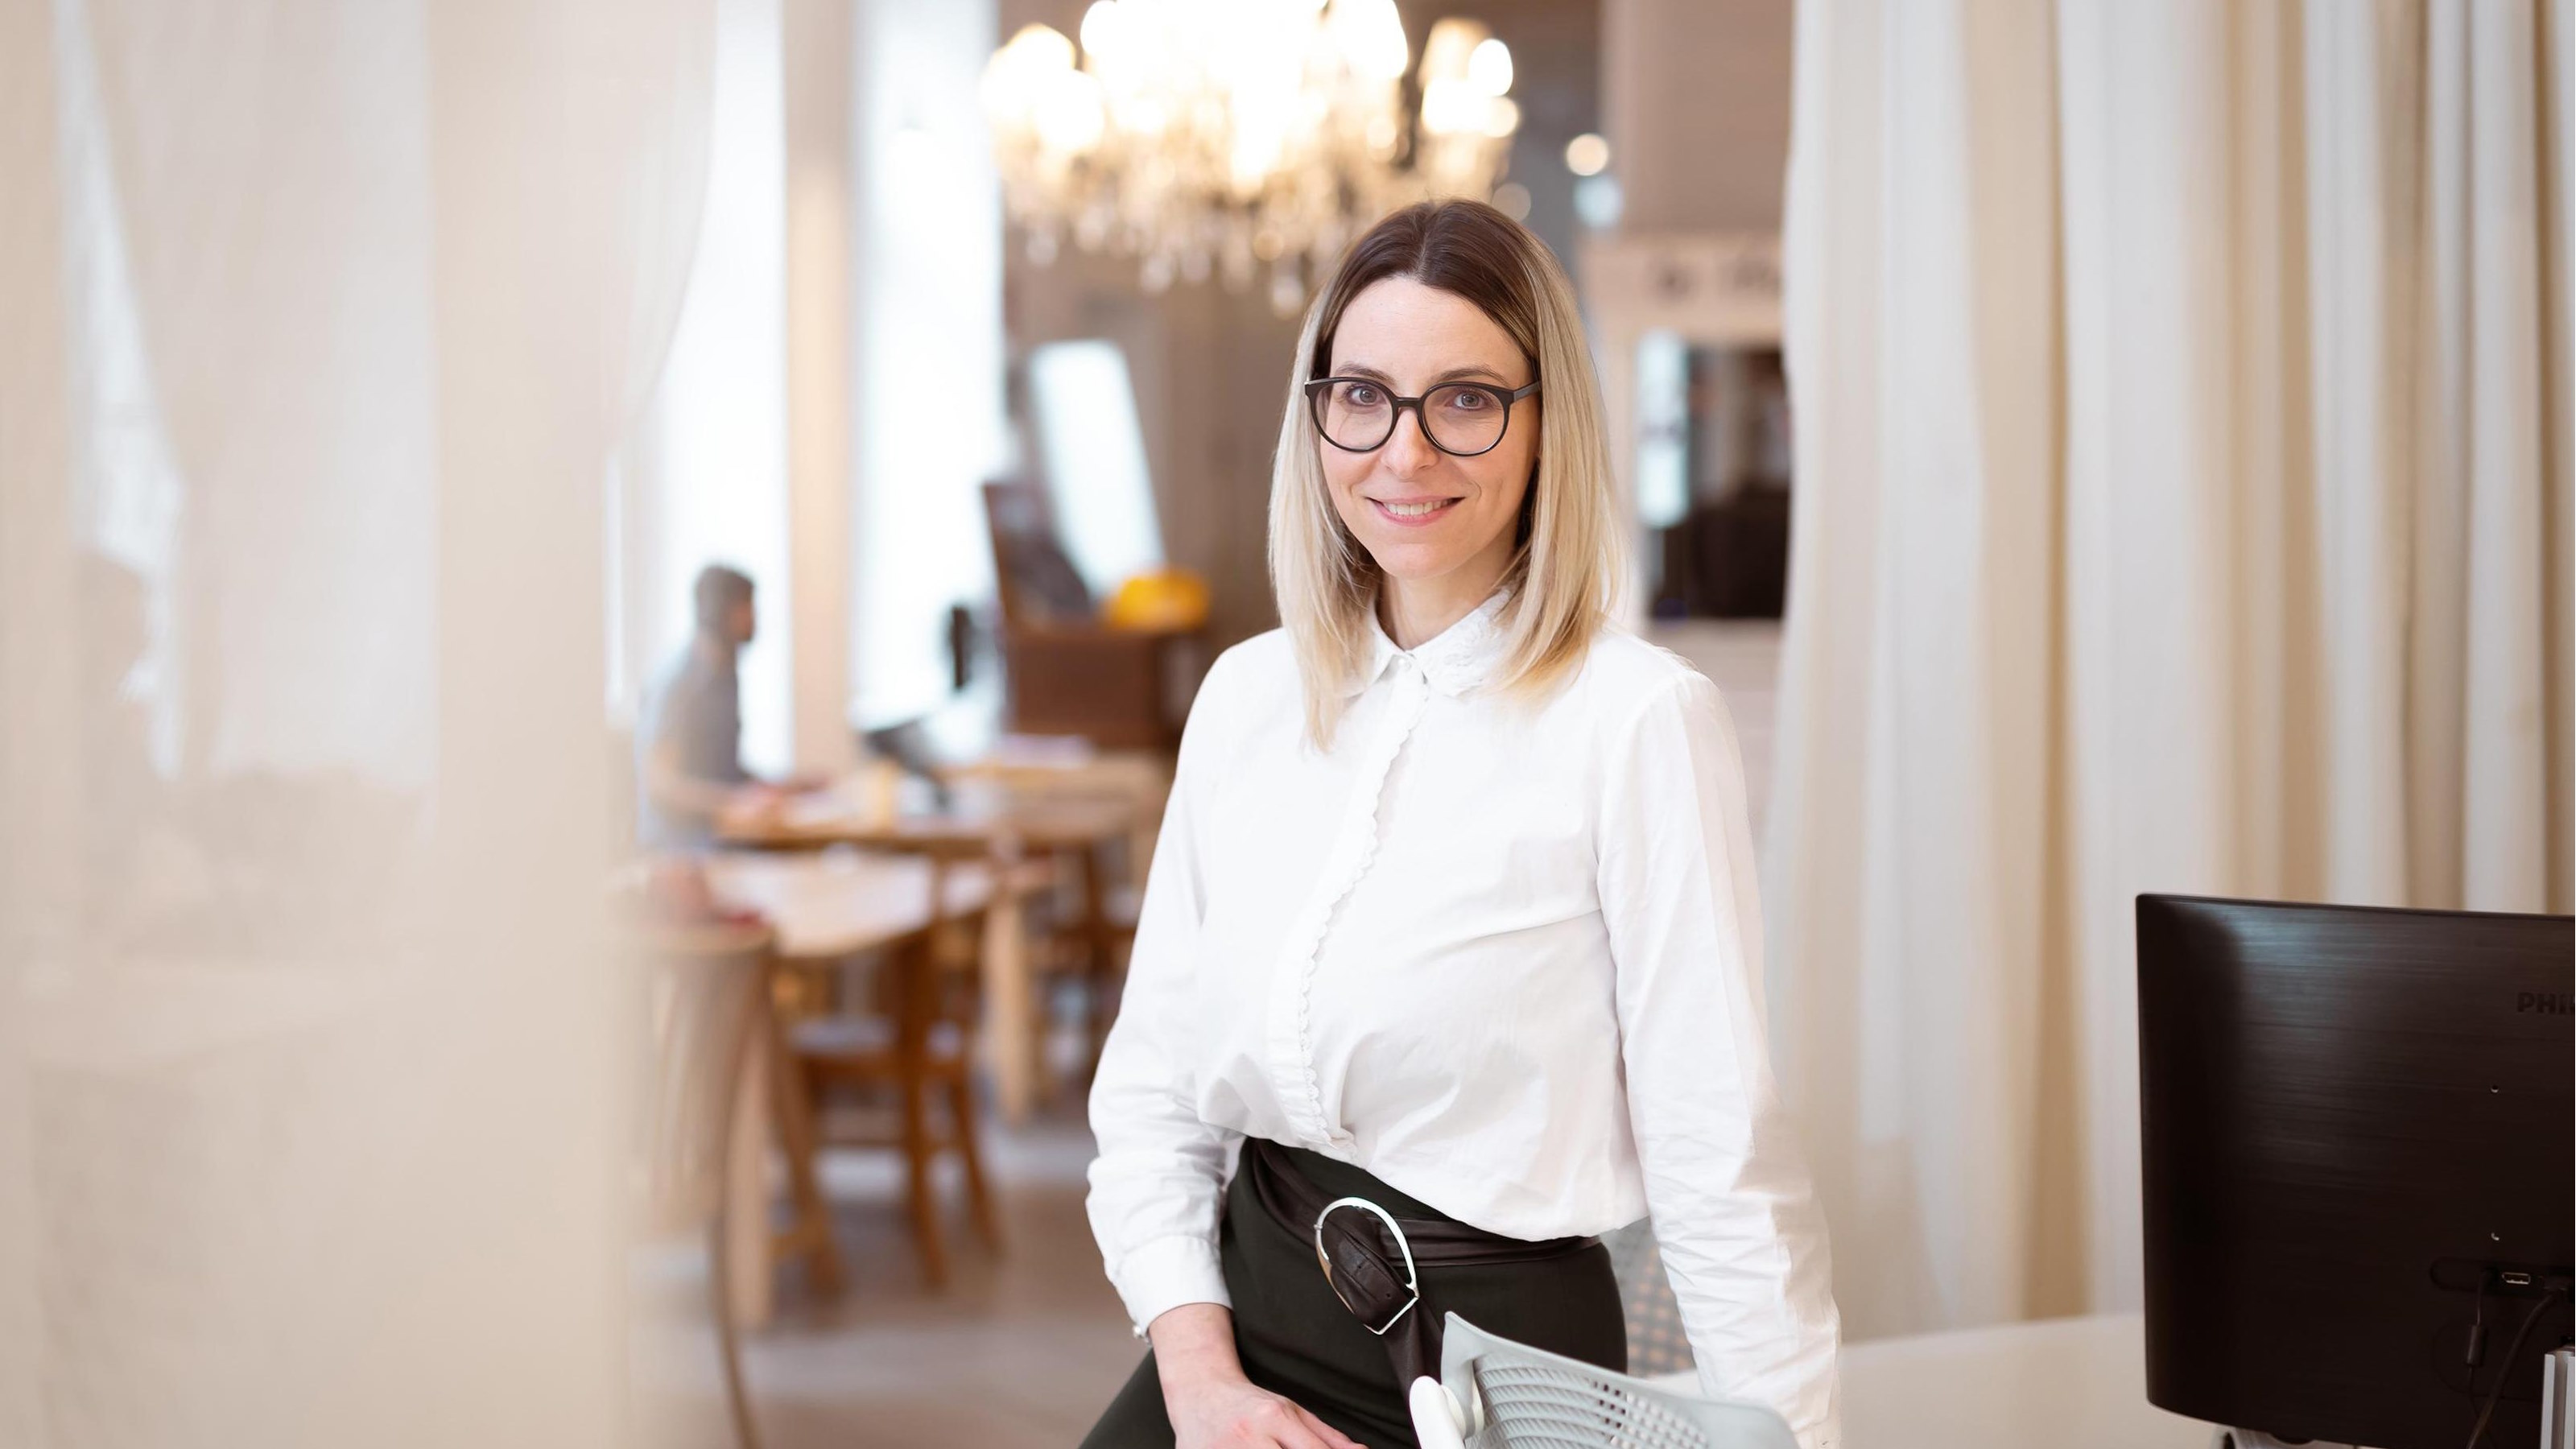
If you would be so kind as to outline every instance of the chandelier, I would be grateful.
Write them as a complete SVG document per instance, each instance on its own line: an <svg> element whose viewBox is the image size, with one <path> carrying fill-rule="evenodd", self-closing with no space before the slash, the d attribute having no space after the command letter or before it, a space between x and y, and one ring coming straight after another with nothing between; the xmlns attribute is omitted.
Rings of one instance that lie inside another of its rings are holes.
<svg viewBox="0 0 2576 1449"><path fill-rule="evenodd" d="M1490 197L1519 121L1509 48L1479 22L1449 17L1432 26L1417 70L1393 0L1095 0L1080 25L1080 46L1046 25L1025 26L987 61L979 96L992 132L1008 217L1022 231L1031 261L1048 264L1068 242L1084 251L1136 257L1148 293L1217 275L1237 290L1265 275L1274 311L1293 316L1308 287L1351 238L1391 210L1429 197Z"/></svg>

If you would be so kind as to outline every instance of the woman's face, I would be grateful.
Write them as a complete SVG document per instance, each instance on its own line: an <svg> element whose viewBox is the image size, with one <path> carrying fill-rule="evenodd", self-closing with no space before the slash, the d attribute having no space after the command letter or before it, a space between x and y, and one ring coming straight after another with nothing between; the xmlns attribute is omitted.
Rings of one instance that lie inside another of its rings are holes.
<svg viewBox="0 0 2576 1449"><path fill-rule="evenodd" d="M1515 528L1539 443L1538 393L1512 404L1499 444L1477 456L1456 456L1431 445L1415 408L1400 412L1393 435L1369 452L1351 452L1318 440L1324 475L1339 517L1389 577L1423 584L1472 568L1498 580L1515 546ZM1534 381L1531 366L1508 334L1476 305L1456 295L1401 277L1379 280L1353 298L1338 323L1329 376L1366 379L1398 397L1421 397L1445 382L1477 382L1512 391Z"/></svg>

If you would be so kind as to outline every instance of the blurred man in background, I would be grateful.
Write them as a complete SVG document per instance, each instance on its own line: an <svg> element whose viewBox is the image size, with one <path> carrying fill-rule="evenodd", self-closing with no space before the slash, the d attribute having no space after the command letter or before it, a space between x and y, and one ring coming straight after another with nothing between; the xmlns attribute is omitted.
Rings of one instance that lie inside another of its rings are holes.
<svg viewBox="0 0 2576 1449"><path fill-rule="evenodd" d="M664 847L704 844L712 840L719 815L761 805L781 789L755 778L741 763L738 656L757 634L754 586L747 574L717 563L701 570L694 587L696 630L647 706L639 731L640 837L645 845Z"/></svg>

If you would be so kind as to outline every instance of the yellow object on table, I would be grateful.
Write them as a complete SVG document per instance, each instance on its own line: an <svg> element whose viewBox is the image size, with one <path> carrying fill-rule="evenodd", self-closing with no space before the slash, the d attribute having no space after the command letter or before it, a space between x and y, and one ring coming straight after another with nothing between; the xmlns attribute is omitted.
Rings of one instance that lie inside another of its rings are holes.
<svg viewBox="0 0 2576 1449"><path fill-rule="evenodd" d="M1142 632L1190 630L1205 624L1209 610L1209 591L1205 580L1189 570L1165 567L1134 576L1121 585L1105 607L1103 619L1113 628Z"/></svg>

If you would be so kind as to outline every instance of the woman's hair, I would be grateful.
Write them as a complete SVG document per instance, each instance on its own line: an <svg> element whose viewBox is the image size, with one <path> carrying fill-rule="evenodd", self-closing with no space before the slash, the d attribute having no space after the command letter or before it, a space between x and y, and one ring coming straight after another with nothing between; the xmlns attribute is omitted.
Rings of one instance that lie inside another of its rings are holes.
<svg viewBox="0 0 2576 1449"><path fill-rule="evenodd" d="M1572 288L1550 250L1530 232L1490 206L1464 199L1412 205L1383 219L1353 245L1309 309L1298 344L1274 468L1269 518L1269 560L1276 599L1303 678L1309 738L1320 747L1329 744L1345 704L1344 689L1367 664L1380 569L1344 526L1329 497L1304 382L1328 375L1337 327L1353 298L1378 281L1399 276L1459 296L1478 307L1515 341L1543 385L1533 398L1539 430L1535 465L1502 585L1510 594L1500 622L1508 643L1496 683L1507 692L1538 698L1569 679L1616 600L1622 556L1613 519L1613 491L1598 389Z"/></svg>

